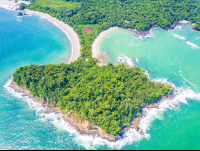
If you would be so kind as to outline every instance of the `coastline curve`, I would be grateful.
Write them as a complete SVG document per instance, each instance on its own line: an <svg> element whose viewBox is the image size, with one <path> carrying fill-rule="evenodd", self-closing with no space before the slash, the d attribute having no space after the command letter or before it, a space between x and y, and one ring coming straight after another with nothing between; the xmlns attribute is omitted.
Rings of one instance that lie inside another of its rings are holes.
<svg viewBox="0 0 200 151"><path fill-rule="evenodd" d="M145 31L139 31L135 29L119 27L118 26L112 27L111 27L108 29L101 32L95 39L92 44L92 57L95 58L99 59L100 61L100 65L104 65L106 64L104 60L105 54L101 54L99 51L99 46L102 39L109 33L113 31L118 29L122 29L129 30L135 33L136 33L134 37L137 38L143 37L145 36L149 36L147 35L151 34L151 30L157 28L161 28L161 29L166 31L171 30L177 29L176 28L176 27L181 25L184 24L188 24L192 26L192 30L199 32L200 31L198 31L193 28L195 25L195 23L192 24L190 21L185 20L181 20L177 23L175 23L173 27L165 29L163 29L160 27L156 25L153 26L149 29Z"/></svg>
<svg viewBox="0 0 200 151"><path fill-rule="evenodd" d="M27 15L36 15L41 17L45 19L51 23L59 28L68 38L70 42L71 46L71 53L70 60L67 62L70 63L74 61L77 60L80 55L80 41L78 37L78 34L74 31L72 27L57 19L52 17L49 15L41 12L29 10L26 9L24 10ZM3 8L12 11L16 11L16 9L19 9L19 4L23 1L19 1L19 3L15 3L14 1L2 0L1 0L0 4L0 8Z"/></svg>

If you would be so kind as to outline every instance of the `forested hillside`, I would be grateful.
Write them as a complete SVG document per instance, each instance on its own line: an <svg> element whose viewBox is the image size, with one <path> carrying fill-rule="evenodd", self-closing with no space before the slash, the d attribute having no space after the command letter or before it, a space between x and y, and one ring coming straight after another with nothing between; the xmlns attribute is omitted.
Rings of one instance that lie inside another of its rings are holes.
<svg viewBox="0 0 200 151"><path fill-rule="evenodd" d="M48 102L60 107L65 114L76 114L79 119L85 118L101 127L107 132L114 135L118 134L122 127L128 125L132 119L138 114L144 105L154 102L164 95L168 95L171 90L171 86L153 82L143 73L145 72L137 67L130 67L125 65L113 66L111 63L106 66L101 66L96 65L98 59L92 58L91 45L98 34L102 31L112 26L118 26L126 28L135 28L141 31L147 30L154 25L158 25L162 28L170 28L177 22L181 20L188 20L192 23L195 23L195 29L200 30L200 0L31 0L31 4L25 8L47 13L63 21L73 27L78 34L81 45L81 55L78 60L70 64L50 65L33 65L22 67L16 70L13 76L13 80L20 86L25 86L31 91L34 96L39 96ZM93 28L92 32L87 33L82 29L86 27Z"/></svg>
<svg viewBox="0 0 200 151"><path fill-rule="evenodd" d="M61 108L63 112L69 115L75 112L75 113L79 119L85 118L104 129L107 132L114 135L118 134L122 127L130 124L132 118L138 115L142 106L156 101L160 96L167 95L170 93L171 86L160 84L162 83L155 83L148 79L144 71L137 67L131 67L123 65L115 66L111 64L100 67L96 65L96 59L86 62L78 60L70 64L50 65L34 65L21 67L13 74L13 79L19 86L25 86L31 91L33 95L43 98L49 103L53 103Z"/></svg>
<svg viewBox="0 0 200 151"><path fill-rule="evenodd" d="M197 23L195 27L198 31L200 29L199 24L200 26L200 0L31 0L31 5L27 8L30 9L45 12L58 19L63 21L73 27L78 34L81 42L82 47L81 48L82 56L85 60L85 58L91 57L91 45L97 35L103 30L107 29L112 26L116 26L135 29L142 31L147 30L154 25L158 25L162 28L168 28L180 20L187 20L193 23ZM84 27L90 27L95 29L89 34L85 34L83 30Z"/></svg>

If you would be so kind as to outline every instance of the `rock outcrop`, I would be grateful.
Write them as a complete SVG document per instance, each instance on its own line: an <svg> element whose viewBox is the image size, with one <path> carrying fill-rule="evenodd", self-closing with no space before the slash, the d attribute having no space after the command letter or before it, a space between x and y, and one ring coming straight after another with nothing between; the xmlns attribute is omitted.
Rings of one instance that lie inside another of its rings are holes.
<svg viewBox="0 0 200 151"><path fill-rule="evenodd" d="M60 108L51 103L49 103L49 100L44 100L44 98L41 98L33 96L29 90L24 86L20 86L18 85L13 81L10 86L11 87L16 91L22 93L24 93L23 96L27 96L31 98L35 101L37 101L41 103L47 110L45 113L49 113L53 112L57 114L60 113L61 113L62 118L71 124L71 126L75 127L80 133L84 134L88 134L97 135L104 139L106 139L110 141L116 141L119 137L119 135L116 136L109 134L106 132L104 130L88 120L84 118L80 120L77 118L76 113L66 114L68 113L62 112ZM120 134L122 134L131 128L135 128L138 132L140 130L138 126L139 123L142 116L142 114L141 114L138 116L133 118L129 125L125 126L120 132ZM159 103L154 103L143 106L146 108L157 108L159 105ZM161 100L174 97L173 96L170 92L170 95L166 96L163 96L159 99ZM173 89L170 90L173 91Z"/></svg>

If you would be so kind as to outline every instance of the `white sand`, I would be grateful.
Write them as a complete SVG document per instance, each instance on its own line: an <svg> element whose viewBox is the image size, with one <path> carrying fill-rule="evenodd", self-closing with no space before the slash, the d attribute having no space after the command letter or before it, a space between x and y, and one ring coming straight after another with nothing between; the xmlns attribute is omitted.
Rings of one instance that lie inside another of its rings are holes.
<svg viewBox="0 0 200 151"><path fill-rule="evenodd" d="M63 22L56 19L47 14L35 11L25 10L26 14L37 15L43 18L48 20L48 21L52 23L58 27L66 34L69 39L71 43L72 54L71 55L70 59L68 63L75 61L80 55L80 44L79 39L77 34L73 29L73 28ZM14 2L14 0L0 0L0 7L2 7L10 10L14 10L18 8L19 8L19 4L22 2L28 4L30 2L20 1L17 3Z"/></svg>
<svg viewBox="0 0 200 151"><path fill-rule="evenodd" d="M179 20L179 23L184 24L190 24L190 21L185 20L181 20L180 22Z"/></svg>
<svg viewBox="0 0 200 151"><path fill-rule="evenodd" d="M19 8L19 4L22 3L24 3L28 5L31 3L28 1L23 1L19 0L16 4L14 1L15 0L0 0L0 7L2 7L10 10L14 10L18 8Z"/></svg>
<svg viewBox="0 0 200 151"><path fill-rule="evenodd" d="M93 57L97 58L99 54L99 46L100 42L104 37L104 36L112 31L119 29L119 27L112 27L107 30L101 32L94 41L92 45L92 57L95 58Z"/></svg>

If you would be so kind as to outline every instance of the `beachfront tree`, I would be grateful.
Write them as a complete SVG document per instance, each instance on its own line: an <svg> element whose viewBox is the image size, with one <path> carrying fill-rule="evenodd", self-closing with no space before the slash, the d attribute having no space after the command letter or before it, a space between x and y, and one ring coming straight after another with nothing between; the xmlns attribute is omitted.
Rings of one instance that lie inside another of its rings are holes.
<svg viewBox="0 0 200 151"><path fill-rule="evenodd" d="M20 3L19 7L20 7L21 10L23 10L28 6L24 3Z"/></svg>

